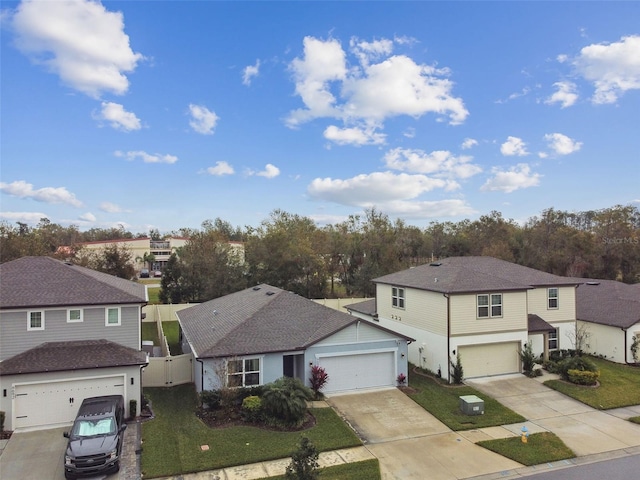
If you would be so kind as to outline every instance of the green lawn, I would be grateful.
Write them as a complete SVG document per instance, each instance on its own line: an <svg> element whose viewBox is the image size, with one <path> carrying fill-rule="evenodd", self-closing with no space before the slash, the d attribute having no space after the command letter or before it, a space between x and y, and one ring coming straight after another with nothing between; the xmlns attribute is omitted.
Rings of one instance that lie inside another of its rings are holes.
<svg viewBox="0 0 640 480"><path fill-rule="evenodd" d="M153 305L162 303L159 297L161 289L159 288L148 288L147 291L148 291L149 301L148 303Z"/></svg>
<svg viewBox="0 0 640 480"><path fill-rule="evenodd" d="M569 449L560 438L550 432L543 432L530 435L526 444L522 442L521 437L514 437L503 439L480 441L477 444L510 459L527 466L545 464L550 462L562 460L575 457L574 452Z"/></svg>
<svg viewBox="0 0 640 480"><path fill-rule="evenodd" d="M597 366L600 371L600 386L596 388L573 385L559 380L549 380L543 383L547 386L597 409L609 409L639 404L640 400L640 368L624 365L593 357L589 357Z"/></svg>
<svg viewBox="0 0 640 480"><path fill-rule="evenodd" d="M145 396L151 400L155 418L142 424L143 449L142 458L142 471L146 479L216 469L231 466L287 457L295 450L302 434L307 436L320 452L361 445L360 441L352 430L329 408L311 409L312 414L316 417L316 426L301 432L276 432L248 426L240 426L217 429L209 428L195 416L197 397L192 384L168 388L154 388L144 389ZM201 445L209 445L209 451L201 451Z"/></svg>
<svg viewBox="0 0 640 480"><path fill-rule="evenodd" d="M431 379L415 373L410 368L409 379L409 386L417 390L417 392L409 395L416 402L454 431L464 430L524 422L524 417L512 411L493 399L468 386L449 386L441 384ZM463 395L476 395L485 401L485 415L470 416L463 414L459 407L459 398Z"/></svg>
<svg viewBox="0 0 640 480"><path fill-rule="evenodd" d="M155 346L160 346L156 322L142 322L141 331L141 336L143 341L153 341Z"/></svg>
<svg viewBox="0 0 640 480"><path fill-rule="evenodd" d="M320 469L320 478L323 480L380 480L381 476L379 467L379 463L377 459L373 459L364 461L339 465ZM285 480L286 476L266 477L260 480Z"/></svg>
<svg viewBox="0 0 640 480"><path fill-rule="evenodd" d="M179 323L176 321L165 321L167 322L162 322L162 326L164 334L167 339L167 341L171 355L179 355L183 354L181 345L179 341Z"/></svg>
<svg viewBox="0 0 640 480"><path fill-rule="evenodd" d="M638 417L632 417L628 419L631 422L635 423L640 424L640 416L636 416Z"/></svg>

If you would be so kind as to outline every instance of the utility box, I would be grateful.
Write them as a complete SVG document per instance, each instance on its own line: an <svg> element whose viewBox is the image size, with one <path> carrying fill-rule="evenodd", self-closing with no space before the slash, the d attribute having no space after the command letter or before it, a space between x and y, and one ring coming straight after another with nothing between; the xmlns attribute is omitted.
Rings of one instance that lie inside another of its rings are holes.
<svg viewBox="0 0 640 480"><path fill-rule="evenodd" d="M460 403L460 409L464 414L469 415L480 415L484 414L484 400L475 395L468 395L459 397Z"/></svg>

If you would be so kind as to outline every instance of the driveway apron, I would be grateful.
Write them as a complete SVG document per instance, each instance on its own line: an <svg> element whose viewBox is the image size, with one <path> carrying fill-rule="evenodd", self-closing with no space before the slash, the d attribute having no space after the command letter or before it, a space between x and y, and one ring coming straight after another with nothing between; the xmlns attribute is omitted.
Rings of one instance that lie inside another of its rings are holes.
<svg viewBox="0 0 640 480"><path fill-rule="evenodd" d="M385 390L373 391L362 393L330 396L327 401L347 421L363 440L370 452L379 459L383 480L400 479L414 479L451 480L504 471L521 467L521 465L476 445L451 430L396 388Z"/></svg>
<svg viewBox="0 0 640 480"><path fill-rule="evenodd" d="M640 425L634 424L606 411L597 410L562 394L543 385L537 380L518 375L500 378L487 378L465 381L465 382L528 419L527 426L532 426L535 431L550 431L557 435L577 456L581 456L640 446Z"/></svg>

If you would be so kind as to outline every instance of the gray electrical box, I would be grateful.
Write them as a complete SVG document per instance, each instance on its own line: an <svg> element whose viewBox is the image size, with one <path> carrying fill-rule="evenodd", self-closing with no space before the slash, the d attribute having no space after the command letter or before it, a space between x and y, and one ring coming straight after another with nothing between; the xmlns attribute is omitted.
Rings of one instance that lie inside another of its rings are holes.
<svg viewBox="0 0 640 480"><path fill-rule="evenodd" d="M484 414L484 400L483 400L475 395L468 395L464 396L460 396L460 408L463 413L467 415L480 415Z"/></svg>

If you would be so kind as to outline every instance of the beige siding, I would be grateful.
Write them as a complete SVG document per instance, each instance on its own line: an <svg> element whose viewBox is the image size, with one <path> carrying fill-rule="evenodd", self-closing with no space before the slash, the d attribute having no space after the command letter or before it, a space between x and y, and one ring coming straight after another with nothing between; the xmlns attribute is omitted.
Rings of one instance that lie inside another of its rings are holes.
<svg viewBox="0 0 640 480"><path fill-rule="evenodd" d="M464 335L523 330L527 331L527 297L526 292L491 292L495 293L502 293L502 317L477 318L477 294L463 294L451 296L451 336Z"/></svg>
<svg viewBox="0 0 640 480"><path fill-rule="evenodd" d="M388 320L442 335L446 335L447 329L447 298L441 293L405 288L405 309L392 307L392 285L377 284L377 309L380 317Z"/></svg>
<svg viewBox="0 0 640 480"><path fill-rule="evenodd" d="M571 286L565 287L558 287L558 308L554 309L549 309L547 305L547 287L536 288L528 291L528 297L527 301L529 313L536 314L548 322L553 322L571 320L576 320L576 308L575 287Z"/></svg>

